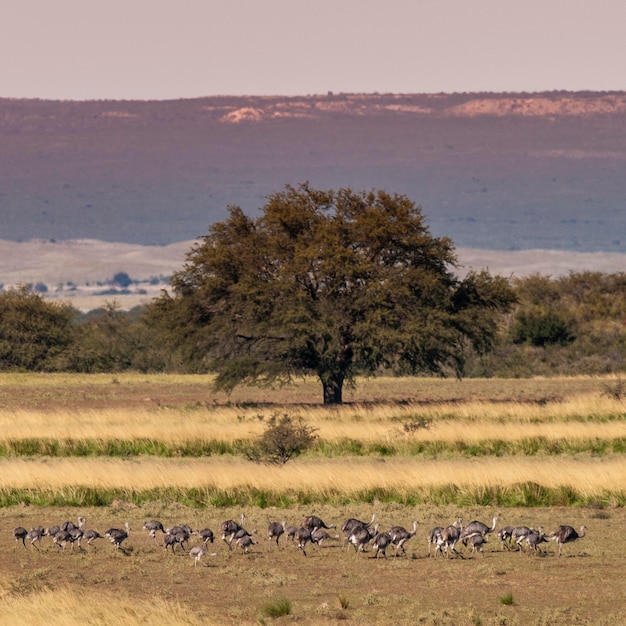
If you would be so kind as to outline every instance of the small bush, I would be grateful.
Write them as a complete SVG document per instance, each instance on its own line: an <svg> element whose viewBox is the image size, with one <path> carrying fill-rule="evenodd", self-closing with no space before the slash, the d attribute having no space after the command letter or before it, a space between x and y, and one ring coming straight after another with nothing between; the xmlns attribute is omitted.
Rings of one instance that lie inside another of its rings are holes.
<svg viewBox="0 0 626 626"><path fill-rule="evenodd" d="M605 511L597 511L590 515L590 518L595 519L599 519L604 520L611 519L611 514Z"/></svg>
<svg viewBox="0 0 626 626"><path fill-rule="evenodd" d="M529 312L520 312L514 322L512 332L513 343L520 344L525 343L540 347L553 344L566 345L576 339L570 323L561 312L552 310L546 311L534 310Z"/></svg>
<svg viewBox="0 0 626 626"><path fill-rule="evenodd" d="M618 401L621 401L626 395L626 381L620 378L616 379L618 380L613 381L609 381L605 382L602 386L602 395Z"/></svg>
<svg viewBox="0 0 626 626"><path fill-rule="evenodd" d="M314 433L317 429L307 426L300 417L296 420L286 414L281 416L273 415L269 420L265 431L260 437L246 452L246 455L251 461L282 465L312 446L317 437Z"/></svg>
<svg viewBox="0 0 626 626"><path fill-rule="evenodd" d="M126 272L117 272L113 277L112 282L124 288L128 287L132 282L132 280Z"/></svg>
<svg viewBox="0 0 626 626"><path fill-rule="evenodd" d="M344 594L340 593L337 597L341 608L345 610L349 608L350 604L348 597Z"/></svg>
<svg viewBox="0 0 626 626"><path fill-rule="evenodd" d="M413 417L406 421L403 425L403 429L405 433L409 434L425 429L429 429L432 424L432 419L420 416L418 417Z"/></svg>
<svg viewBox="0 0 626 626"><path fill-rule="evenodd" d="M513 605L513 597L511 593L504 594L506 595L500 597L500 603L503 605L508 606Z"/></svg>
<svg viewBox="0 0 626 626"><path fill-rule="evenodd" d="M292 607L290 599L285 598L281 598L271 603L266 605L263 609L263 615L272 618L276 618L291 614Z"/></svg>

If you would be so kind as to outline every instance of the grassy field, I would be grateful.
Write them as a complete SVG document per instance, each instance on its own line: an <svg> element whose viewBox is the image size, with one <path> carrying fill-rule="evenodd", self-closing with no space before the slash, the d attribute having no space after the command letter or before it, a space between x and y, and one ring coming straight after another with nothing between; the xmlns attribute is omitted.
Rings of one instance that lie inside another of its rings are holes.
<svg viewBox="0 0 626 626"><path fill-rule="evenodd" d="M230 396L212 394L206 376L125 376L5 375L0 380L0 622L15 624L243 624L263 623L448 624L616 624L626 609L626 508L626 402L613 394L621 380L594 378L503 380L379 379L361 381L341 407L322 407L315 380L278 390L240 389ZM414 519L420 522L405 557L372 559L372 551L357 555L338 538L308 549L306 559L292 543L269 546L265 531L270 520L298 524L311 512L338 526L349 516L368 520L375 511L382 531L394 523L410 528ZM560 524L587 527L587 536L563 548L563 557L556 557L556 543L544 544L540 555L505 551L493 533L482 555L463 548L461 558L428 558L427 534L431 527L450 524L459 517L487 522L496 514L500 525L529 525L550 532ZM212 528L217 536L222 521L246 513L246 527L258 531L250 554L229 550L219 538L197 568L186 552L168 553L141 529L147 519ZM270 416L284 414L302 418L319 435L314 447L301 457L279 467L250 463L241 451L263 431ZM104 539L92 547L63 552L45 537L40 550L14 542L13 527L51 526L82 514L98 532L129 522L133 530L120 552Z"/></svg>

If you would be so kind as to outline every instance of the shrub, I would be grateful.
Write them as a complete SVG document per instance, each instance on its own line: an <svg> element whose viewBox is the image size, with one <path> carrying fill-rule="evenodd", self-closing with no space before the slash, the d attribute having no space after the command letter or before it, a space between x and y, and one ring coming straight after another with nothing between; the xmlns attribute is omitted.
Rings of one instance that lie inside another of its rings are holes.
<svg viewBox="0 0 626 626"><path fill-rule="evenodd" d="M602 395L603 395L618 401L622 400L626 395L626 382L620 378L616 379L618 380L606 382L602 385Z"/></svg>
<svg viewBox="0 0 626 626"><path fill-rule="evenodd" d="M512 331L514 343L526 343L536 346L544 346L552 344L566 345L572 342L575 338L574 334L568 322L562 314L555 310L541 311L540 309L527 312L520 312L515 320Z"/></svg>
<svg viewBox="0 0 626 626"><path fill-rule="evenodd" d="M132 282L132 280L126 272L117 272L113 277L112 282L124 288L128 287Z"/></svg>
<svg viewBox="0 0 626 626"><path fill-rule="evenodd" d="M312 446L317 437L314 433L317 429L307 426L300 417L296 420L284 413L282 416L274 415L268 421L266 430L260 437L246 452L247 457L254 461L282 465Z"/></svg>
<svg viewBox="0 0 626 626"><path fill-rule="evenodd" d="M504 594L506 595L500 597L500 603L503 605L508 606L513 605L513 597L511 593Z"/></svg>
<svg viewBox="0 0 626 626"><path fill-rule="evenodd" d="M285 598L281 598L271 603L266 605L263 609L263 614L267 617L276 618L291 614L292 607L290 599Z"/></svg>

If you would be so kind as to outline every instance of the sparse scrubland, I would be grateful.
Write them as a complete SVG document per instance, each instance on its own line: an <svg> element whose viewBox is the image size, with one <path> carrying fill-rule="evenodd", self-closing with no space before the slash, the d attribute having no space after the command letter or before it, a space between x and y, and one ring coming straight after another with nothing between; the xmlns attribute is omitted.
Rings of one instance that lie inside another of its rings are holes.
<svg viewBox="0 0 626 626"><path fill-rule="evenodd" d="M358 381L342 406L320 406L316 381L310 379L282 389L239 388L230 395L211 393L209 376L119 374L115 375L7 374L0 376L0 621L17 624L268 623L280 620L314 624L342 621L358 624L617 624L626 604L624 569L626 504L626 407L618 377L450 380L425 378L381 378ZM368 520L375 511L381 530L418 521L417 535L407 544L407 556L372 559L373 551L357 554L337 538L307 549L307 557L282 537L278 547L267 542L266 529L270 520L298 525L312 512L338 527L348 516ZM459 516L488 522L497 514L497 525L528 525L551 533L560 523L587 527L586 537L563 547L563 557L556 557L556 543L540 544L541 553L506 551L493 532L482 554L460 545L461 558L428 558L427 534L431 527L449 525ZM88 527L101 531L129 522L133 531L119 551L103 538L91 546L61 550L45 536L39 549L14 541L12 528L56 524L85 515ZM300 456L283 465L252 463L244 452L262 434L272 416L289 415L315 429L316 439ZM197 567L183 548L172 554L140 528L149 519L213 529L217 539ZM241 517L257 542L246 555L220 541L220 522Z"/></svg>

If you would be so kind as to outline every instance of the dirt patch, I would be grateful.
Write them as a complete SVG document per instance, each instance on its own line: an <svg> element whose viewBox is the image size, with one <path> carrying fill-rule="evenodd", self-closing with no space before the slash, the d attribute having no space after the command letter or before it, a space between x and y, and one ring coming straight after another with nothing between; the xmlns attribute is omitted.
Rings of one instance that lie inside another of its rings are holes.
<svg viewBox="0 0 626 626"><path fill-rule="evenodd" d="M211 527L218 536L220 523L227 518L238 519L241 511L216 509L190 510L173 503L156 503L141 509L126 507L81 510L16 507L0 512L0 584L5 594L24 595L47 589L94 589L113 598L120 595L148 601L155 597L183 604L198 616L221 623L258 623L265 606L284 597L292 603L291 619L303 624L333 623L339 621L362 624L473 624L515 623L588 624L609 623L626 601L624 562L626 540L620 530L626 521L624 510L612 510L601 517L591 510L541 509L514 509L505 511L500 523L541 525L549 529L560 523L587 524L589 536L563 548L563 557L557 558L555 543L545 544L545 553L540 556L504 551L493 535L481 556L461 548L463 558L428 558L426 537L430 526L450 524L460 512L451 508L386 506L376 502L372 507L320 507L314 512L335 525L351 515L366 518L376 506L382 528L397 522L407 527L413 518L422 521L417 534L407 545L408 557L374 558L371 551L359 555L336 539L321 547L308 547L306 557L290 542L282 541L279 549L267 542L266 527L273 520L299 524L310 510L304 506L286 510L247 510L246 527L257 530L256 542L248 555L237 549L230 552L219 536L209 550L217 555L203 558L196 568L186 550L166 551L141 528L144 521L157 517L166 524L188 523L195 528ZM12 534L13 526L53 525L81 514L87 518L87 526L103 532L111 525L122 526L128 520L134 530L118 551L105 539L96 540L96 547L62 551L45 537L40 550L16 544ZM491 519L492 508L462 510L465 519ZM500 600L510 593L514 604L505 607ZM603 538L612 537L610 547Z"/></svg>

